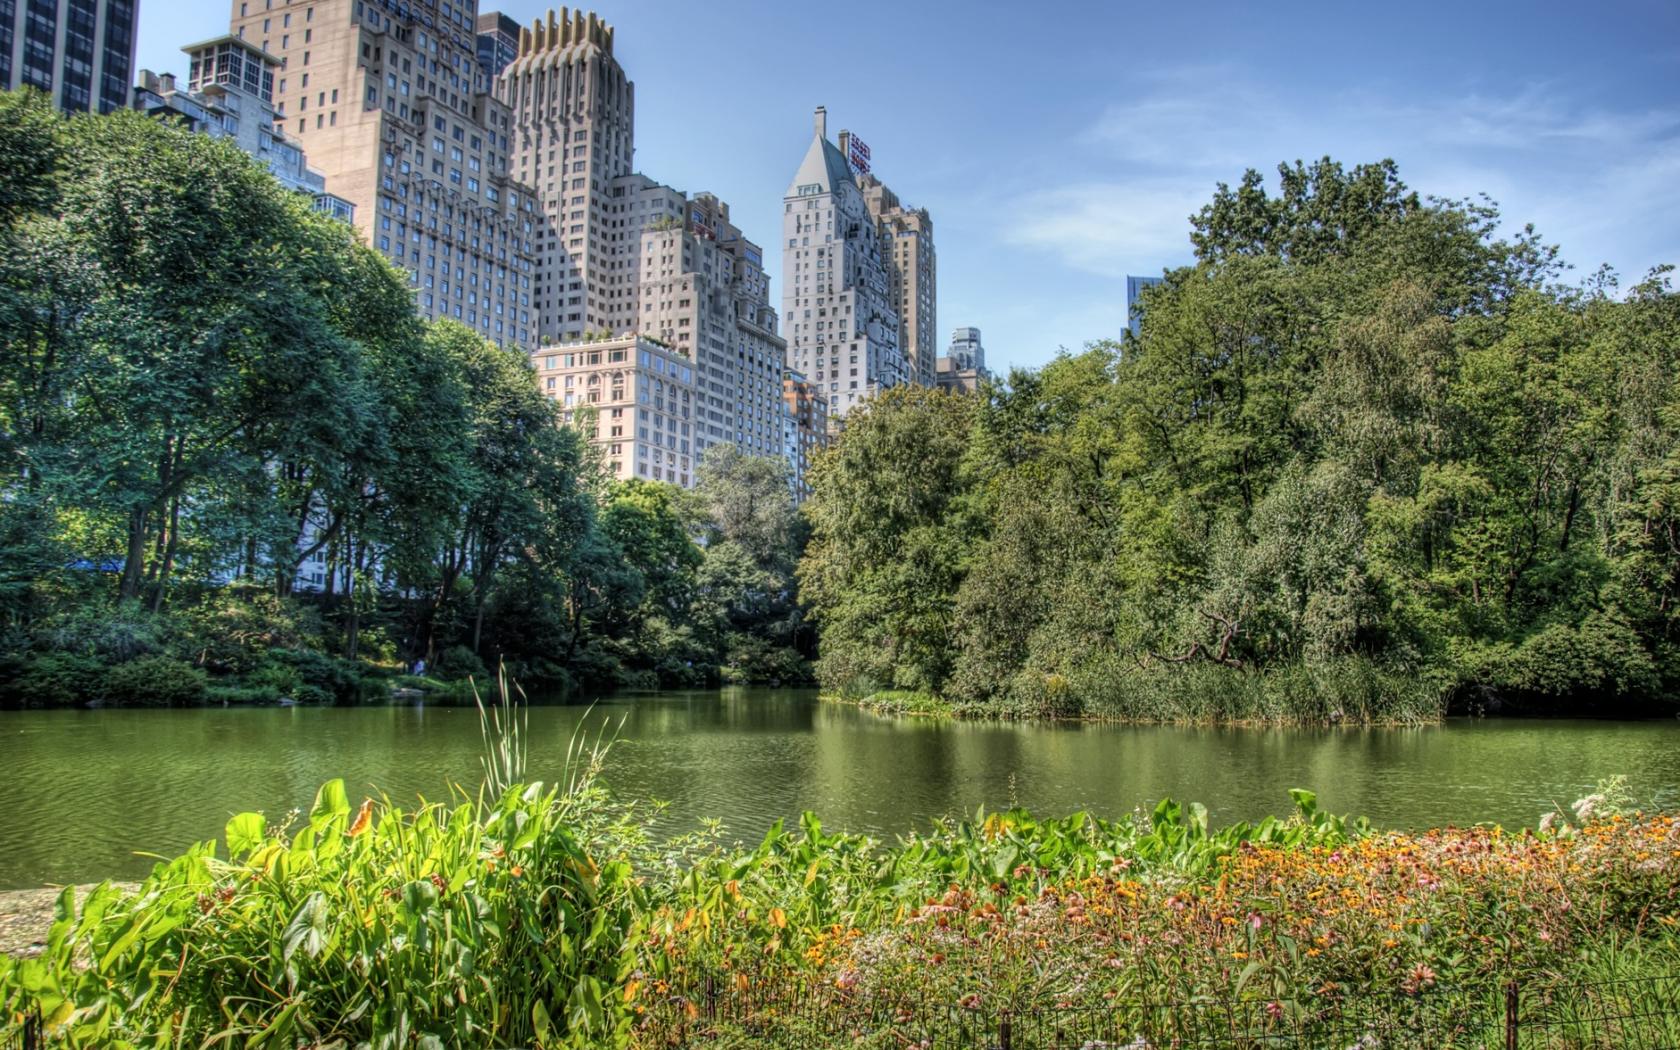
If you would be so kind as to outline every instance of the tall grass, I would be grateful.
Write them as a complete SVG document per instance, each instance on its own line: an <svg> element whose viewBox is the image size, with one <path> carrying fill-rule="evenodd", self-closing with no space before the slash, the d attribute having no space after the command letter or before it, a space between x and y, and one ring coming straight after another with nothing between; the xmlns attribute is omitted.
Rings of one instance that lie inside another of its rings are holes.
<svg viewBox="0 0 1680 1050"><path fill-rule="evenodd" d="M1366 725L1418 725L1439 723L1444 713L1444 693L1438 685L1418 675L1391 670L1364 658L1351 657L1315 664L1295 663L1259 670L1241 670L1210 664L1142 668L1101 661L1063 676L1026 672L1012 680L1003 712L1028 717L1072 717L1169 724Z"/></svg>

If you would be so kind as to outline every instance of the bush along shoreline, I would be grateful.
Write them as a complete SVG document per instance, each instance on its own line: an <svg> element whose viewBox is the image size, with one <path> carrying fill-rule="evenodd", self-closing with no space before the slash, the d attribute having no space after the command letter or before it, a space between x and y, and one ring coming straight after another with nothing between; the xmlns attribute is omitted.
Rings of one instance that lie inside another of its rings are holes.
<svg viewBox="0 0 1680 1050"><path fill-rule="evenodd" d="M1349 659L1318 667L1299 664L1261 670L1198 666L1106 676L1090 671L1070 676L1048 675L1031 682L1017 680L1012 687L1015 700L1006 704L949 698L916 690L870 690L862 687L823 693L824 697L883 715L1013 721L1017 720L1208 726L1418 726L1439 724L1450 712L1446 690L1436 683L1385 672L1366 661ZM1483 708L1468 713L1501 713ZM1635 715L1667 712L1628 711Z"/></svg>
<svg viewBox="0 0 1680 1050"><path fill-rule="evenodd" d="M323 785L308 814L233 816L222 837L160 863L138 889L98 886L78 904L67 888L39 957L0 960L0 1039L41 1024L49 1046L119 1048L230 1042L246 1045L477 1047L808 1046L841 1032L856 1046L900 1046L927 1017L906 1005L882 1013L883 998L957 1018L1041 1007L1086 1009L1124 1020L1150 1046L1151 1002L1241 1000L1272 1021L1310 1000L1318 1020L1345 1009L1381 1026L1372 1003L1447 1026L1465 1024L1463 993L1521 976L1532 992L1563 996L1580 983L1675 974L1680 961L1680 819L1637 811L1620 782L1542 820L1538 832L1482 827L1391 833L1322 810L1311 792L1294 791L1292 816L1213 828L1203 807L1170 802L1118 819L983 811L889 844L825 829L815 815L772 827L755 848L728 841L716 826L666 842L651 837L645 807L620 803L599 783L608 745L575 739L557 784L524 783L526 714L509 700L504 682L501 704L483 715L486 779L476 794L406 810L381 797L354 803L339 780ZM820 990L821 1018L777 1011L775 989Z"/></svg>

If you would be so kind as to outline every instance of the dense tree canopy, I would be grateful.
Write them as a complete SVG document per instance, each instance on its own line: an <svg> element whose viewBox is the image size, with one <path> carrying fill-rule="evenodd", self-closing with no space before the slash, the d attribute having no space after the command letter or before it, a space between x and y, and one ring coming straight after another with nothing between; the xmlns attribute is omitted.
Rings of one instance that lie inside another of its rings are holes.
<svg viewBox="0 0 1680 1050"><path fill-rule="evenodd" d="M471 673L505 659L531 684L646 684L802 676L800 620L789 580L799 541L783 462L733 456L705 461L699 493L606 478L579 428L565 425L520 351L495 347L466 326L417 321L406 276L231 145L132 113L64 119L34 93L0 92L0 523L0 655L22 703L88 699L112 666L147 660L148 697L319 695L359 698L367 671L424 659L447 673Z"/></svg>
<svg viewBox="0 0 1680 1050"><path fill-rule="evenodd" d="M1272 197L1257 172L1218 192L1192 222L1198 260L1146 293L1140 337L1061 356L1039 372L1016 372L975 399L895 390L854 416L818 474L803 592L822 631L821 673L832 688L920 690L990 710L1166 717L1432 718L1444 698L1469 706L1514 703L1589 711L1656 702L1680 689L1676 602L1675 451L1680 439L1680 305L1661 272L1620 298L1604 274L1583 290L1559 287L1557 255L1529 230L1504 240L1492 205L1420 199L1387 162L1346 171L1330 161L1281 168L1281 193Z"/></svg>

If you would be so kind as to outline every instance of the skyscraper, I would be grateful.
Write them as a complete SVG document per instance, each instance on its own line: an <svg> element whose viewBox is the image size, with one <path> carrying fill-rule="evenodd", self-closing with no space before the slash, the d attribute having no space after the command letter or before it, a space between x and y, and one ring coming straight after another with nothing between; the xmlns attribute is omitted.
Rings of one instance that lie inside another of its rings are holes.
<svg viewBox="0 0 1680 1050"><path fill-rule="evenodd" d="M135 55L137 0L0 0L0 89L34 87L50 94L56 107L69 112L111 112L129 106Z"/></svg>
<svg viewBox="0 0 1680 1050"><path fill-rule="evenodd" d="M896 194L866 167L861 171L855 137L842 130L838 149L848 158L870 214L876 222L891 299L900 320L900 345L907 362L909 382L925 386L934 386L937 355L937 268L932 221L927 209L903 206ZM867 165L868 150L861 151L862 164Z"/></svg>
<svg viewBox="0 0 1680 1050"><path fill-rule="evenodd" d="M486 12L479 15L476 22L477 48L479 65L489 77L496 78L517 57L521 30L520 24L508 15L497 12Z"/></svg>
<svg viewBox="0 0 1680 1050"><path fill-rule="evenodd" d="M511 149L514 175L536 190L543 218L538 237L536 308L540 337L555 342L577 341L587 333L635 331L638 326L634 291L640 269L633 257L640 245L618 218L610 218L614 179L632 174L634 88L613 55L613 29L594 14L564 9L521 30L517 55L495 81L496 94L512 112Z"/></svg>
<svg viewBox="0 0 1680 1050"><path fill-rule="evenodd" d="M936 384L940 389L955 392L975 392L990 375L985 365L985 355L979 328L963 327L953 331L947 353L937 359Z"/></svg>
<svg viewBox="0 0 1680 1050"><path fill-rule="evenodd" d="M489 93L489 78L478 67L472 0L298 0L233 0L233 33L279 59L274 95L278 124L306 150L311 162L326 176L326 189L354 204L357 223L375 247L408 273L422 317L456 319L499 345L528 348L536 342L536 318L531 305L537 216L533 192L510 177L508 163L511 123L507 109Z"/></svg>
<svg viewBox="0 0 1680 1050"><path fill-rule="evenodd" d="M710 193L687 194L633 170L634 86L613 57L614 30L594 14L564 9L520 30L516 55L497 79L496 91L513 112L513 169L535 187L543 213L536 294L544 346L535 357L586 362L608 335L615 347L632 336L686 360L691 367L679 394L681 412L655 413L651 429L640 406L626 406L620 419L598 419L594 438L625 477L649 477L690 486L699 457L711 444L731 444L754 456L780 456L785 450L781 378L785 348L769 298L761 248L731 222L728 205ZM648 389L673 385L656 367ZM550 393L564 400L568 390L559 384ZM608 384L622 369L609 369Z"/></svg>
<svg viewBox="0 0 1680 1050"><path fill-rule="evenodd" d="M826 109L817 107L811 143L784 197L783 311L788 366L808 378L827 397L830 417L841 417L860 400L912 379L900 342L900 325L877 225L842 152L826 138Z"/></svg>

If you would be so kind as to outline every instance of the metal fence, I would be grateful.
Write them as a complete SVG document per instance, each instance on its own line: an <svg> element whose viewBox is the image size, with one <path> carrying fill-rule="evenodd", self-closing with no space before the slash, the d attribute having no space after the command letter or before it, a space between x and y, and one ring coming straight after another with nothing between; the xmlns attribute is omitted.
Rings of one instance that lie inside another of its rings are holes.
<svg viewBox="0 0 1680 1050"><path fill-rule="evenodd" d="M1202 999L1108 1006L1056 1005L992 1010L979 1003L932 1002L912 996L883 993L856 995L831 987L783 981L741 988L712 980L686 994L667 994L649 1005L639 1024L637 1044L644 1048L700 1046L726 1040L732 1045L901 1047L939 1050L976 1047L991 1050L1325 1050L1430 1050L1680 1050L1680 974L1591 984L1558 985L1518 980L1476 989L1433 989L1418 995L1335 997Z"/></svg>

